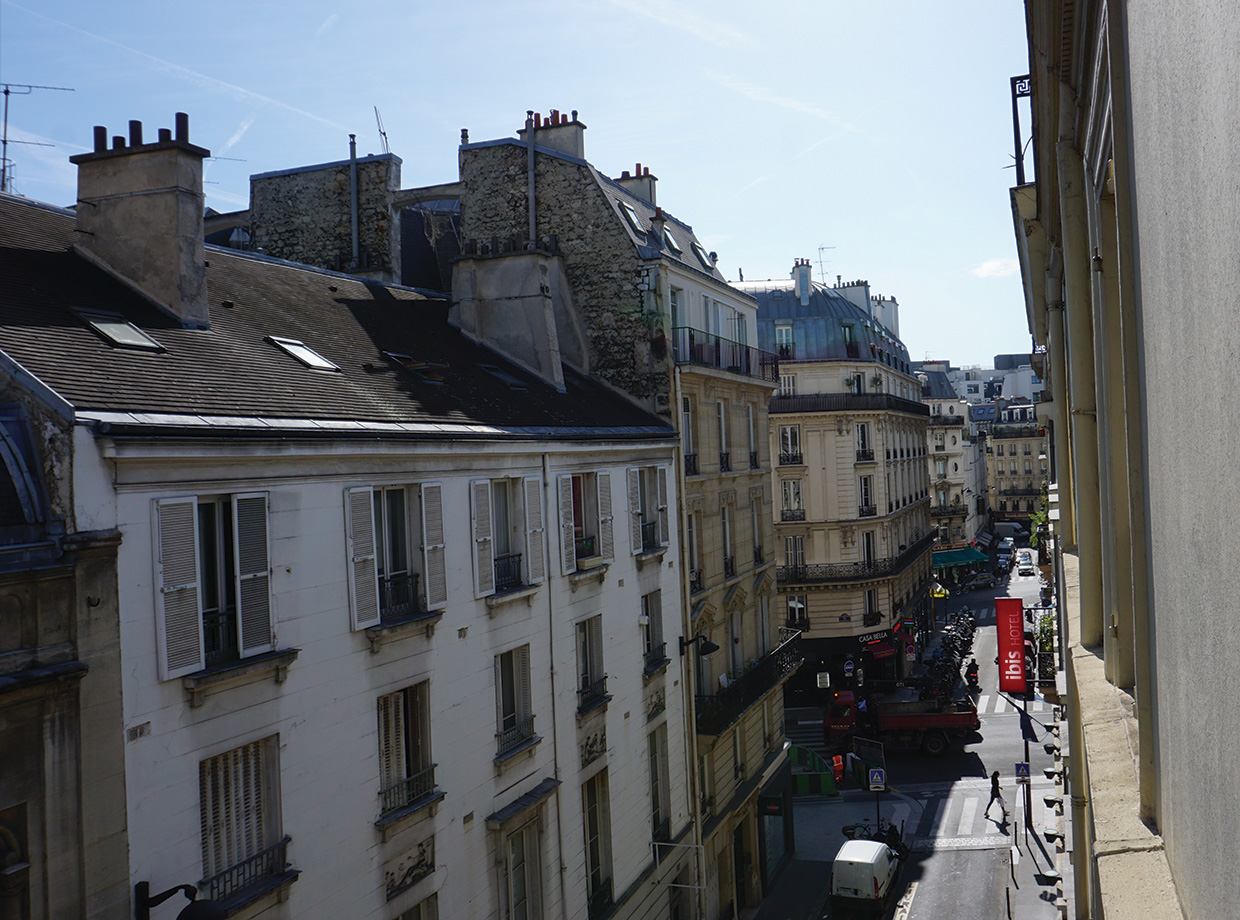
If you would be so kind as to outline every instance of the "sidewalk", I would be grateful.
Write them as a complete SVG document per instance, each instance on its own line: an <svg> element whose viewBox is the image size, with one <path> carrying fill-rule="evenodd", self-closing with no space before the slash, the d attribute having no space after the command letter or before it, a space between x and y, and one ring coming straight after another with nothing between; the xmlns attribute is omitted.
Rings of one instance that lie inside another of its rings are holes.
<svg viewBox="0 0 1240 920"><path fill-rule="evenodd" d="M826 913L825 906L828 899L831 863L794 859L784 869L777 879L774 890L769 893L753 916L751 920L819 920Z"/></svg>

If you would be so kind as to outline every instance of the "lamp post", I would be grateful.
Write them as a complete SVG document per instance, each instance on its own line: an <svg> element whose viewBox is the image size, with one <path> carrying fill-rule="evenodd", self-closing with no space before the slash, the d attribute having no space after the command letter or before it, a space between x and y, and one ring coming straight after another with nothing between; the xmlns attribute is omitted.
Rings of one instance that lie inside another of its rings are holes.
<svg viewBox="0 0 1240 920"><path fill-rule="evenodd" d="M215 901L207 900L197 901L197 887L188 884L178 885L156 895L150 895L150 882L142 881L135 884L135 920L150 920L150 909L162 903L178 892L184 893L189 902L178 915L177 920L225 920L226 912L223 906Z"/></svg>
<svg viewBox="0 0 1240 920"><path fill-rule="evenodd" d="M680 655L684 656L687 649L697 643L701 643L698 653L701 657L707 657L719 651L720 647L715 643L710 640L703 634L698 634L691 639L686 640L682 634L679 638L679 647Z"/></svg>

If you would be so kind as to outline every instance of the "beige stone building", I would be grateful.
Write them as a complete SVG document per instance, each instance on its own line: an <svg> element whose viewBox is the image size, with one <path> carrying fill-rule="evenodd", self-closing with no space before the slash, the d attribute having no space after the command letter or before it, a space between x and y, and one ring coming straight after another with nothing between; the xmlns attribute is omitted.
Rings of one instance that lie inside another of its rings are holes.
<svg viewBox="0 0 1240 920"><path fill-rule="evenodd" d="M807 661L794 686L812 694L820 672L829 672L832 687L845 685L845 674L860 669L866 679L892 679L904 675L929 624L927 598L935 533L930 524L926 458L928 409L921 401L921 382L912 374L904 344L863 305L870 302L866 282L828 288L812 283L808 263L797 262L790 281L747 282L737 286L759 300L759 342L779 351L781 388L770 404L770 438L775 467L777 572L781 608L786 625L801 630Z"/></svg>
<svg viewBox="0 0 1240 920"><path fill-rule="evenodd" d="M1028 527L1032 516L1042 509L1042 493L1048 470L1046 427L1038 421L1036 405L1024 402L1008 404L1001 401L996 407L996 421L990 425L987 443L987 476L994 521L1012 521Z"/></svg>

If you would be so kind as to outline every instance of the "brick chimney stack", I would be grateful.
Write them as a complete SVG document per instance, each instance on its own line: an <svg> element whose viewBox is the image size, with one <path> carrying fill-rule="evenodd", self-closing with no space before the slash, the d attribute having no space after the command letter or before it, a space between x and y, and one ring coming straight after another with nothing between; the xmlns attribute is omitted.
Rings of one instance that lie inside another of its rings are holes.
<svg viewBox="0 0 1240 920"><path fill-rule="evenodd" d="M115 136L109 149L106 127L94 127L94 151L69 158L78 167L77 224L79 250L141 291L187 326L206 327L209 321L206 291L204 238L203 161L211 152L188 142L188 115L177 112L175 135L168 128L159 129L157 141L144 144L141 121L129 121L129 138Z"/></svg>

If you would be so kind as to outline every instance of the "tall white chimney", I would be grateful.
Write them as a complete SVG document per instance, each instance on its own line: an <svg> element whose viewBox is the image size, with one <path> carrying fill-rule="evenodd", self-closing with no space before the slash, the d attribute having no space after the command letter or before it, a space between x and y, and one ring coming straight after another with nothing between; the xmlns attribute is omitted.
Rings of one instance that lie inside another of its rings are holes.
<svg viewBox="0 0 1240 920"><path fill-rule="evenodd" d="M794 265L791 276L794 281L794 293L802 306L808 305L812 291L812 284L811 265L809 259L796 259Z"/></svg>

